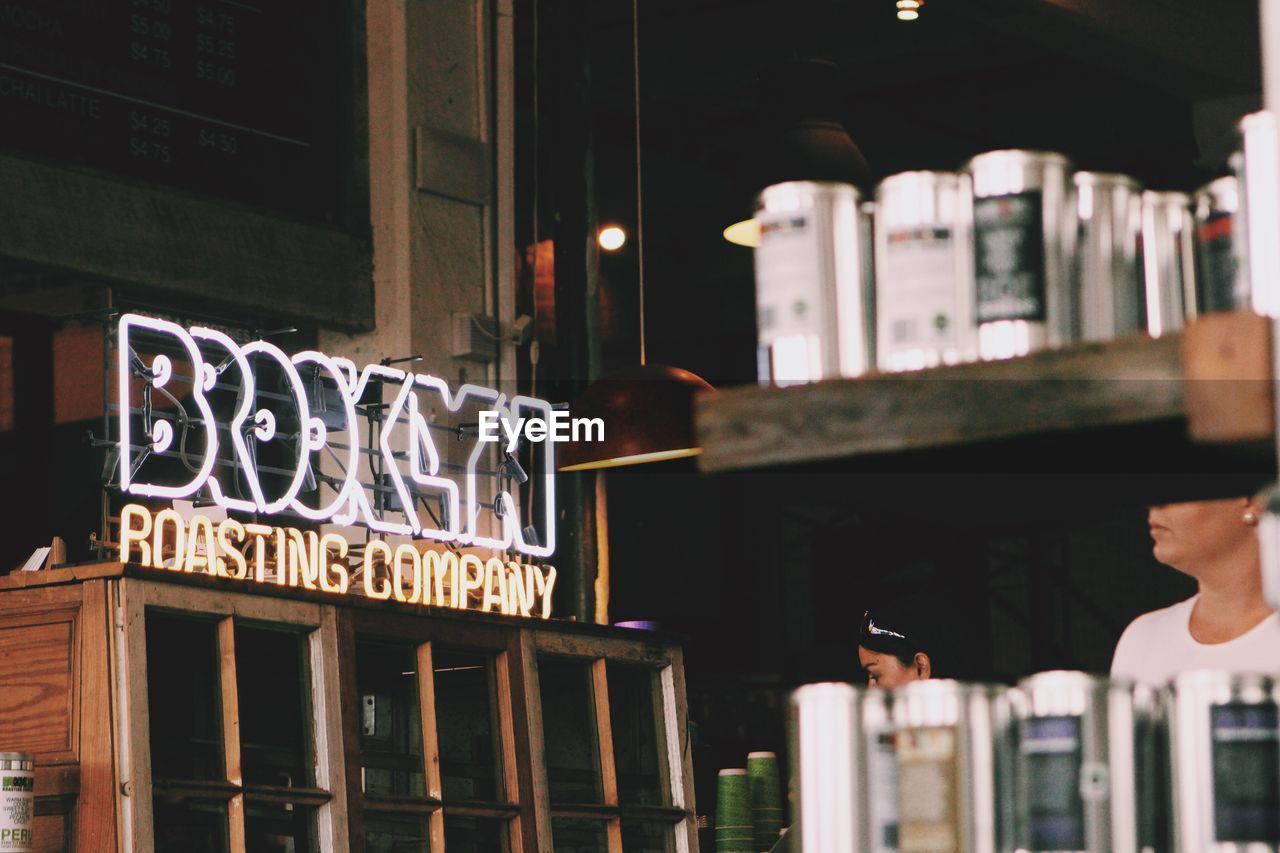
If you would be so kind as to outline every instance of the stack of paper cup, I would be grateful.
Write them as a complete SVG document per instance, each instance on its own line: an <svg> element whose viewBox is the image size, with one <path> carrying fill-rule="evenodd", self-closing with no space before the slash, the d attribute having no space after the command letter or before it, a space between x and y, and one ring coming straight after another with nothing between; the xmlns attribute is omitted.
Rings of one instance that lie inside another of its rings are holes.
<svg viewBox="0 0 1280 853"><path fill-rule="evenodd" d="M755 847L756 851L769 851L777 841L781 830L783 818L783 797L777 755L772 752L753 752L748 754L747 769L750 788L752 818L754 827Z"/></svg>
<svg viewBox="0 0 1280 853"><path fill-rule="evenodd" d="M719 770L716 824L716 853L754 853L754 833L753 829L751 788L746 769L735 768Z"/></svg>

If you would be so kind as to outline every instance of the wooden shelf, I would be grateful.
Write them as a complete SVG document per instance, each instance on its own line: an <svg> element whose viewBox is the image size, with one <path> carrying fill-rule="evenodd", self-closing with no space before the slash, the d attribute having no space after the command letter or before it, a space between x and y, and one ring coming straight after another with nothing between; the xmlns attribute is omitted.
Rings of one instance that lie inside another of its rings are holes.
<svg viewBox="0 0 1280 853"><path fill-rule="evenodd" d="M1183 332L1156 339L1140 336L1037 353L1019 359L952 366L903 374L881 374L782 388L742 387L700 396L695 405L696 430L703 449L698 466L705 472L727 472L983 446L1001 442L1025 443L1045 437L1072 442L1121 431L1132 437L1147 425L1185 437L1188 448L1245 450L1262 463L1260 473L1274 476L1271 321L1249 313L1209 315L1190 324ZM1173 459L1169 473L1177 473L1178 460Z"/></svg>

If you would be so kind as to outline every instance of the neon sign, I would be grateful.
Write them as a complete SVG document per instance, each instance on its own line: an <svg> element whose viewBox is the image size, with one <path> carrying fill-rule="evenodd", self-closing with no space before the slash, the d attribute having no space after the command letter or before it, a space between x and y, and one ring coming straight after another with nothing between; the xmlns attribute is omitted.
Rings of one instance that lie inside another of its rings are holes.
<svg viewBox="0 0 1280 853"><path fill-rule="evenodd" d="M267 515L288 514L311 521L364 526L376 532L548 558L555 549L554 441L530 441L532 476L515 461L516 440L509 431L505 448L484 439L480 425L561 421L548 401L468 384L453 389L439 377L412 373L381 362L358 368L351 360L308 350L291 356L263 339L241 344L222 331L128 313L118 323L117 411L120 490L131 496L162 499L203 498L227 510ZM530 481L528 506L538 506L539 524L525 519L514 482ZM467 454L461 465L446 462L449 446ZM504 456L495 471L483 467L496 456Z"/></svg>
<svg viewBox="0 0 1280 853"><path fill-rule="evenodd" d="M352 571L349 557L351 547L345 538L335 534L243 522L231 517L215 522L202 514L186 519L172 508L154 512L138 504L127 504L121 511L119 560L176 572L197 572L233 580L345 594L359 575L364 596L377 600L549 619L557 569L465 553L422 551L407 541L395 546L381 539L366 543L362 570Z"/></svg>

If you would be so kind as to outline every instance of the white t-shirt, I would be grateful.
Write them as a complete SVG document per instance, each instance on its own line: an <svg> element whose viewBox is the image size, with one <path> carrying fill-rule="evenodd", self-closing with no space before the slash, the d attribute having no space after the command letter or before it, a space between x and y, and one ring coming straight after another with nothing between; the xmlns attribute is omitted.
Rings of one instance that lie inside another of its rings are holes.
<svg viewBox="0 0 1280 853"><path fill-rule="evenodd" d="M1240 673L1280 673L1280 616L1274 613L1239 637L1223 643L1203 644L1192 638L1189 622L1198 595L1171 606L1141 615L1126 628L1118 641L1111 668L1112 677L1130 679L1158 687L1166 684L1179 673L1200 669L1214 669Z"/></svg>

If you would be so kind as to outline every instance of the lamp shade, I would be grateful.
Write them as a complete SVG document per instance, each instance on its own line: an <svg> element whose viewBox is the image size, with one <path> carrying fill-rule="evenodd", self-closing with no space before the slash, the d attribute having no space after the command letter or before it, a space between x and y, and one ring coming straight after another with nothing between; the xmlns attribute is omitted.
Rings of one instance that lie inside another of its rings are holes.
<svg viewBox="0 0 1280 853"><path fill-rule="evenodd" d="M768 68L763 76L760 93L759 126L735 202L746 215L753 209L756 197L766 186L791 181L814 181L852 183L869 196L874 184L872 174L862 153L843 125L840 70L833 62L811 59L792 59ZM758 226L750 219L743 219L725 229L723 238L738 245L755 247L759 240Z"/></svg>
<svg viewBox="0 0 1280 853"><path fill-rule="evenodd" d="M872 175L865 159L843 124L840 68L832 62L812 59L793 59L771 67L762 80L760 126L749 188L752 197L767 186L787 181L804 180L853 183L866 193L872 189Z"/></svg>
<svg viewBox="0 0 1280 853"><path fill-rule="evenodd" d="M693 429L693 401L696 393L715 390L697 375L683 369L662 365L649 364L633 366L606 376L588 386L571 407L572 418L599 418L604 424L602 441L577 441L563 443L559 452L559 471L569 471L614 467L693 456L700 452Z"/></svg>

